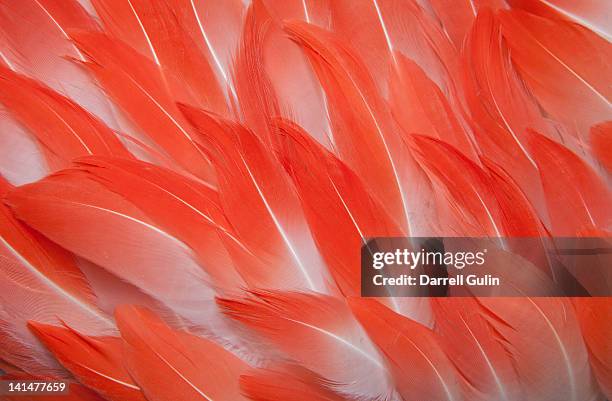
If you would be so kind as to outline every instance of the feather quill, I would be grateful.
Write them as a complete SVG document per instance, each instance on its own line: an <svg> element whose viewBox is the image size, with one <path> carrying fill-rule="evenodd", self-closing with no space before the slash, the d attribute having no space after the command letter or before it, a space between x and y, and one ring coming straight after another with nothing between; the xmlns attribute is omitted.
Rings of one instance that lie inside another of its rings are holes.
<svg viewBox="0 0 612 401"><path fill-rule="evenodd" d="M225 248L226 245L236 252L248 253L227 220L220 206L217 192L197 181L171 171L146 163L115 158L89 157L79 159L76 167L81 171L86 172L89 177L130 202L145 214L163 230L181 240L195 252L199 261L211 278L213 284L218 290L239 288L245 285L234 266L235 262Z"/></svg>
<svg viewBox="0 0 612 401"><path fill-rule="evenodd" d="M434 137L453 145L465 155L475 160L477 156L469 133L462 125L442 91L425 73L415 62L397 53L397 67L392 75L390 107L395 118L406 133L414 133Z"/></svg>
<svg viewBox="0 0 612 401"><path fill-rule="evenodd" d="M440 214L449 213L442 218L445 222L444 235L483 236L502 237L504 233L500 223L499 208L491 189L488 185L487 179L481 168L457 150L445 142L424 136L412 135L405 138L413 149L416 157L427 173L437 189L441 190L446 195L437 200Z"/></svg>
<svg viewBox="0 0 612 401"><path fill-rule="evenodd" d="M40 143L46 154L48 164L56 169L69 166L71 160L76 157L91 154L96 154L121 157L129 159L131 155L110 128L77 104L35 81L13 72L9 69L0 67L0 100L24 126L28 127Z"/></svg>
<svg viewBox="0 0 612 401"><path fill-rule="evenodd" d="M177 109L175 102L168 91L157 65L116 39L103 33L79 32L71 32L71 37L90 61L83 64L96 78L110 97L116 102L134 123L181 167L202 179L215 181L207 159L194 141L192 129Z"/></svg>
<svg viewBox="0 0 612 401"><path fill-rule="evenodd" d="M528 91L512 64L508 47L502 35L499 19L489 9L484 9L478 15L466 39L461 69L462 97L469 116L468 120L479 150L488 160L493 160L512 176L531 203L542 216L545 212L541 183L536 179L536 166L528 147L526 129L534 129L551 136L554 131L543 118L538 104ZM571 135L564 135L566 141L576 141Z"/></svg>
<svg viewBox="0 0 612 401"><path fill-rule="evenodd" d="M590 370L587 353L576 316L569 301L562 298L540 298L514 297L512 298L480 298L479 302L487 311L486 319L497 335L497 339L511 358L516 371L522 382L526 396L530 399L538 399L595 400L600 398ZM547 352L540 352L545 343Z"/></svg>
<svg viewBox="0 0 612 401"><path fill-rule="evenodd" d="M214 400L227 401L245 400L239 390L239 377L248 370L248 365L212 341L183 332L170 329L157 317L145 309L132 306L125 306L117 309L116 318L124 343L125 362L129 373L142 389L146 399L151 401L198 400L210 401Z"/></svg>
<svg viewBox="0 0 612 401"><path fill-rule="evenodd" d="M572 129L576 128L585 135L591 125L610 119L612 90L607 79L612 73L608 60L612 59L612 45L589 30L570 22L539 17L522 11L511 11L500 14L503 33L508 42L513 60L525 81L544 109Z"/></svg>
<svg viewBox="0 0 612 401"><path fill-rule="evenodd" d="M115 109L91 77L73 61L84 61L84 56L70 40L68 32L74 29L97 31L98 25L76 0L26 0L17 2L3 2L0 6L0 31L6 40L6 44L0 52L0 59L5 61L10 69L37 79L59 93L70 98L99 118L114 129L125 128Z"/></svg>
<svg viewBox="0 0 612 401"><path fill-rule="evenodd" d="M105 398L111 401L145 401L144 397L123 366L122 343L121 339L117 337L96 337L86 336L67 326L59 327L37 323L30 323L29 326L39 338L63 365L82 383L99 393Z"/></svg>
<svg viewBox="0 0 612 401"><path fill-rule="evenodd" d="M418 1L412 0L403 1L397 0L373 0L356 2L348 0L339 0L331 2L332 25L335 32L354 45L354 51L366 64L383 93L387 93L389 73L397 66L396 54L402 54L409 58L426 71L430 78L439 85L445 88L449 81L447 68L451 67L456 56L456 48L433 18L429 15Z"/></svg>
<svg viewBox="0 0 612 401"><path fill-rule="evenodd" d="M84 332L91 334L107 334L116 331L111 318L97 307L95 297L84 276L77 266L71 254L27 227L16 219L6 205L0 203L0 274L2 275L0 296L1 304L0 308L1 358L31 374L47 375L64 374L55 362L27 329L26 322L31 319L53 324L66 321ZM14 188L0 177L0 193L4 196Z"/></svg>
<svg viewBox="0 0 612 401"><path fill-rule="evenodd" d="M460 379L456 370L448 358L440 348L435 334L429 329L407 318L395 313L376 301L360 298L353 298L348 300L350 306L357 319L388 361L392 373L398 390L402 397L410 399L415 393L424 399L458 401L463 399L460 388Z"/></svg>
<svg viewBox="0 0 612 401"><path fill-rule="evenodd" d="M193 323L204 323L215 313L213 295L207 275L197 262L193 253L185 244L157 226L139 210L123 198L111 192L77 171L65 171L33 184L18 188L9 195L8 201L16 215L38 231L43 233L55 242L71 250L76 254L104 268L113 274L141 289ZM113 244L109 247L102 247L101 243Z"/></svg>
<svg viewBox="0 0 612 401"><path fill-rule="evenodd" d="M261 61L278 104L278 112L269 115L273 118L279 116L289 119L301 125L314 137L320 142L330 147L329 118L325 95L307 59L298 45L288 38L282 27L283 22L273 18L270 14L270 9L265 12L254 13L254 17L260 19L259 24L267 27L265 34L261 34ZM303 3L303 7L309 8L308 20L316 19L316 5L320 0ZM254 7L264 7L255 3ZM250 46L246 42L243 46Z"/></svg>
<svg viewBox="0 0 612 401"><path fill-rule="evenodd" d="M461 49L468 34L475 20L487 7L493 9L501 9L505 8L505 0L463 0L459 1L449 0L429 0L435 14L439 19L449 37L453 42L457 49Z"/></svg>
<svg viewBox="0 0 612 401"><path fill-rule="evenodd" d="M526 398L521 382L515 369L511 358L493 328L486 320L486 312L478 302L478 298L437 298L432 300L432 305L436 318L435 330L439 335L439 340L445 352L455 365L460 373L465 379L461 382L466 399L473 400L488 400L511 401Z"/></svg>
<svg viewBox="0 0 612 401"><path fill-rule="evenodd" d="M599 228L606 230L612 227L612 215L609 206L612 201L612 195L609 189L600 177L581 159L567 148L537 133L532 132L530 147L539 168L540 175L543 185L551 221L551 233L556 236L576 236L580 233Z"/></svg>
<svg viewBox="0 0 612 401"><path fill-rule="evenodd" d="M358 268L361 248L368 237L383 236L400 236L402 232L392 219L369 193L354 173L331 153L315 142L298 126L283 120L278 120L277 125L280 147L279 154L299 193L301 202L316 242L329 267L339 289L346 296L357 295L360 289Z"/></svg>
<svg viewBox="0 0 612 401"><path fill-rule="evenodd" d="M609 41L612 39L612 33L609 26L609 18L612 14L612 8L609 2L602 0L587 0L579 2L575 2L570 0L538 0L534 1L518 0L507 0L512 7L519 8L534 14L555 19L566 19L580 24L600 35Z"/></svg>
<svg viewBox="0 0 612 401"><path fill-rule="evenodd" d="M180 23L175 11L165 2L146 0L94 0L93 4L106 30L114 37L126 43L156 63L164 75L167 88L174 98L179 101L193 103L221 114L227 114L227 105L225 96L217 80L212 67L192 38Z"/></svg>
<svg viewBox="0 0 612 401"><path fill-rule="evenodd" d="M298 22L287 23L285 29L289 34L305 51L326 92L331 117L334 147L339 156L361 177L365 184L378 198L392 216L397 216L399 226L406 229L407 225L407 202L398 162L400 146L392 146L399 143L399 137L391 130L392 124L388 110L365 66L356 58L343 40L336 35L310 25Z"/></svg>
<svg viewBox="0 0 612 401"><path fill-rule="evenodd" d="M236 84L232 78L232 61L236 54L246 5L240 0L213 0L209 1L187 0L173 0L169 2L176 13L179 23L193 39L194 43L199 47L213 69L226 95L230 105L237 101Z"/></svg>
<svg viewBox="0 0 612 401"><path fill-rule="evenodd" d="M225 313L256 331L274 344L289 357L309 369L319 374L328 382L327 387L358 399L367 398L387 399L394 393L387 376L388 372L380 356L372 345L368 343L365 334L354 319L344 301L325 296L297 293L265 292L252 292L252 297L243 300L223 299L217 300Z"/></svg>
<svg viewBox="0 0 612 401"><path fill-rule="evenodd" d="M367 243L369 237L391 237L404 236L403 232L353 172L336 157L309 137L299 126L283 120L277 120L280 147L279 154L298 191L302 205L315 240L339 290L344 296L356 296L361 292L360 271L361 250ZM429 321L429 311L426 300L399 299L389 298L384 301L393 309L424 323Z"/></svg>
<svg viewBox="0 0 612 401"><path fill-rule="evenodd" d="M295 190L268 146L251 131L240 125L183 105L181 108L189 120L198 130L200 137L217 172L219 183L219 193L220 203L227 218L239 237L251 251L262 258L260 267L240 271L246 282L255 287L264 288L291 288L323 292L327 291L322 264L303 217ZM268 235L262 236L263 231Z"/></svg>

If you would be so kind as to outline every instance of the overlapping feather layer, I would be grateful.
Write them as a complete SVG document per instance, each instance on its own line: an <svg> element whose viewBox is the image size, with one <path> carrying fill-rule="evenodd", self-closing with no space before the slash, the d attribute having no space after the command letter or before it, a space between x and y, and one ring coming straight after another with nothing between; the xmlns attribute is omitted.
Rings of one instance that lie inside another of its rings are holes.
<svg viewBox="0 0 612 401"><path fill-rule="evenodd" d="M61 400L159 401L224 400L465 400L592 401L612 399L612 303L609 298L360 299L359 257L363 238L377 236L610 237L612 218L610 179L612 171L612 31L609 0L252 0L0 0L0 367L6 378L69 380L72 392ZM610 271L603 271L597 280L581 277L583 286L610 287Z"/></svg>

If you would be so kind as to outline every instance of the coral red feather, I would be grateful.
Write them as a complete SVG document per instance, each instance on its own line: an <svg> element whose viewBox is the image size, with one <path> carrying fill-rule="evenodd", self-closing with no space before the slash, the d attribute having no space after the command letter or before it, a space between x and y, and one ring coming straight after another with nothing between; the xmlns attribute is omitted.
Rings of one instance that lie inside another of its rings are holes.
<svg viewBox="0 0 612 401"><path fill-rule="evenodd" d="M504 36L508 41L512 58L529 87L546 111L567 125L570 130L577 129L585 133L591 125L608 119L612 94L607 78L612 72L607 62L612 56L612 44L582 26L562 20L545 19L520 11L511 11L500 14Z"/></svg>
<svg viewBox="0 0 612 401"><path fill-rule="evenodd" d="M126 149L112 130L94 116L78 105L37 82L15 73L8 69L0 67L0 87L1 91L0 100L22 124L35 134L45 152L49 165L56 169L68 167L72 159L84 155L93 154L131 158L131 154Z"/></svg>
<svg viewBox="0 0 612 401"><path fill-rule="evenodd" d="M367 343L365 334L354 319L344 301L329 297L298 293L254 292L251 299L237 300L228 300L222 299L218 301L225 313L252 328L274 344L289 357L330 381L326 386L338 392L363 398L388 398L394 393L387 379L387 370L380 356L372 345Z"/></svg>
<svg viewBox="0 0 612 401"><path fill-rule="evenodd" d="M145 401L144 397L123 366L122 357L122 342L120 338L114 337L94 337L86 336L68 327L59 327L37 323L30 323L30 327L62 364L66 368L85 385L99 393L104 397L113 401Z"/></svg>
<svg viewBox="0 0 612 401"><path fill-rule="evenodd" d="M245 399L240 392L238 381L239 376L247 371L248 365L217 344L209 340L183 332L172 330L154 315L144 309L131 306L117 308L116 318L125 346L125 363L128 371L141 388L147 400L159 401L190 400L204 400L209 401L215 399L239 401Z"/></svg>
<svg viewBox="0 0 612 401"><path fill-rule="evenodd" d="M427 328L394 312L373 300L356 298L348 300L353 312L372 340L386 357L389 362L398 390L403 397L408 398L413 394L418 394L425 399L454 401L462 399L460 391L460 378L454 366L439 346L435 334Z"/></svg>

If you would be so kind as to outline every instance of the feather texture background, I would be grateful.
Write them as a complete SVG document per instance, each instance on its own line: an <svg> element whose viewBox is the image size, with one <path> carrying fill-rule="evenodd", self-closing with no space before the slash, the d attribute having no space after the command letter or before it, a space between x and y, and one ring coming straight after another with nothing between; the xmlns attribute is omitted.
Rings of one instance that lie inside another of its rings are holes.
<svg viewBox="0 0 612 401"><path fill-rule="evenodd" d="M596 236L608 243L612 230L612 82L611 5L610 1L520 0L0 0L0 367L5 379L68 380L69 396L36 396L41 400L180 401L203 400L450 400L603 401L612 399L612 301L608 298L360 298L360 248L367 237L437 236L512 237ZM594 279L576 276L585 288L611 288L610 269ZM556 280L553 272L532 273L526 265L520 278L530 285ZM28 397L3 396L6 401Z"/></svg>

